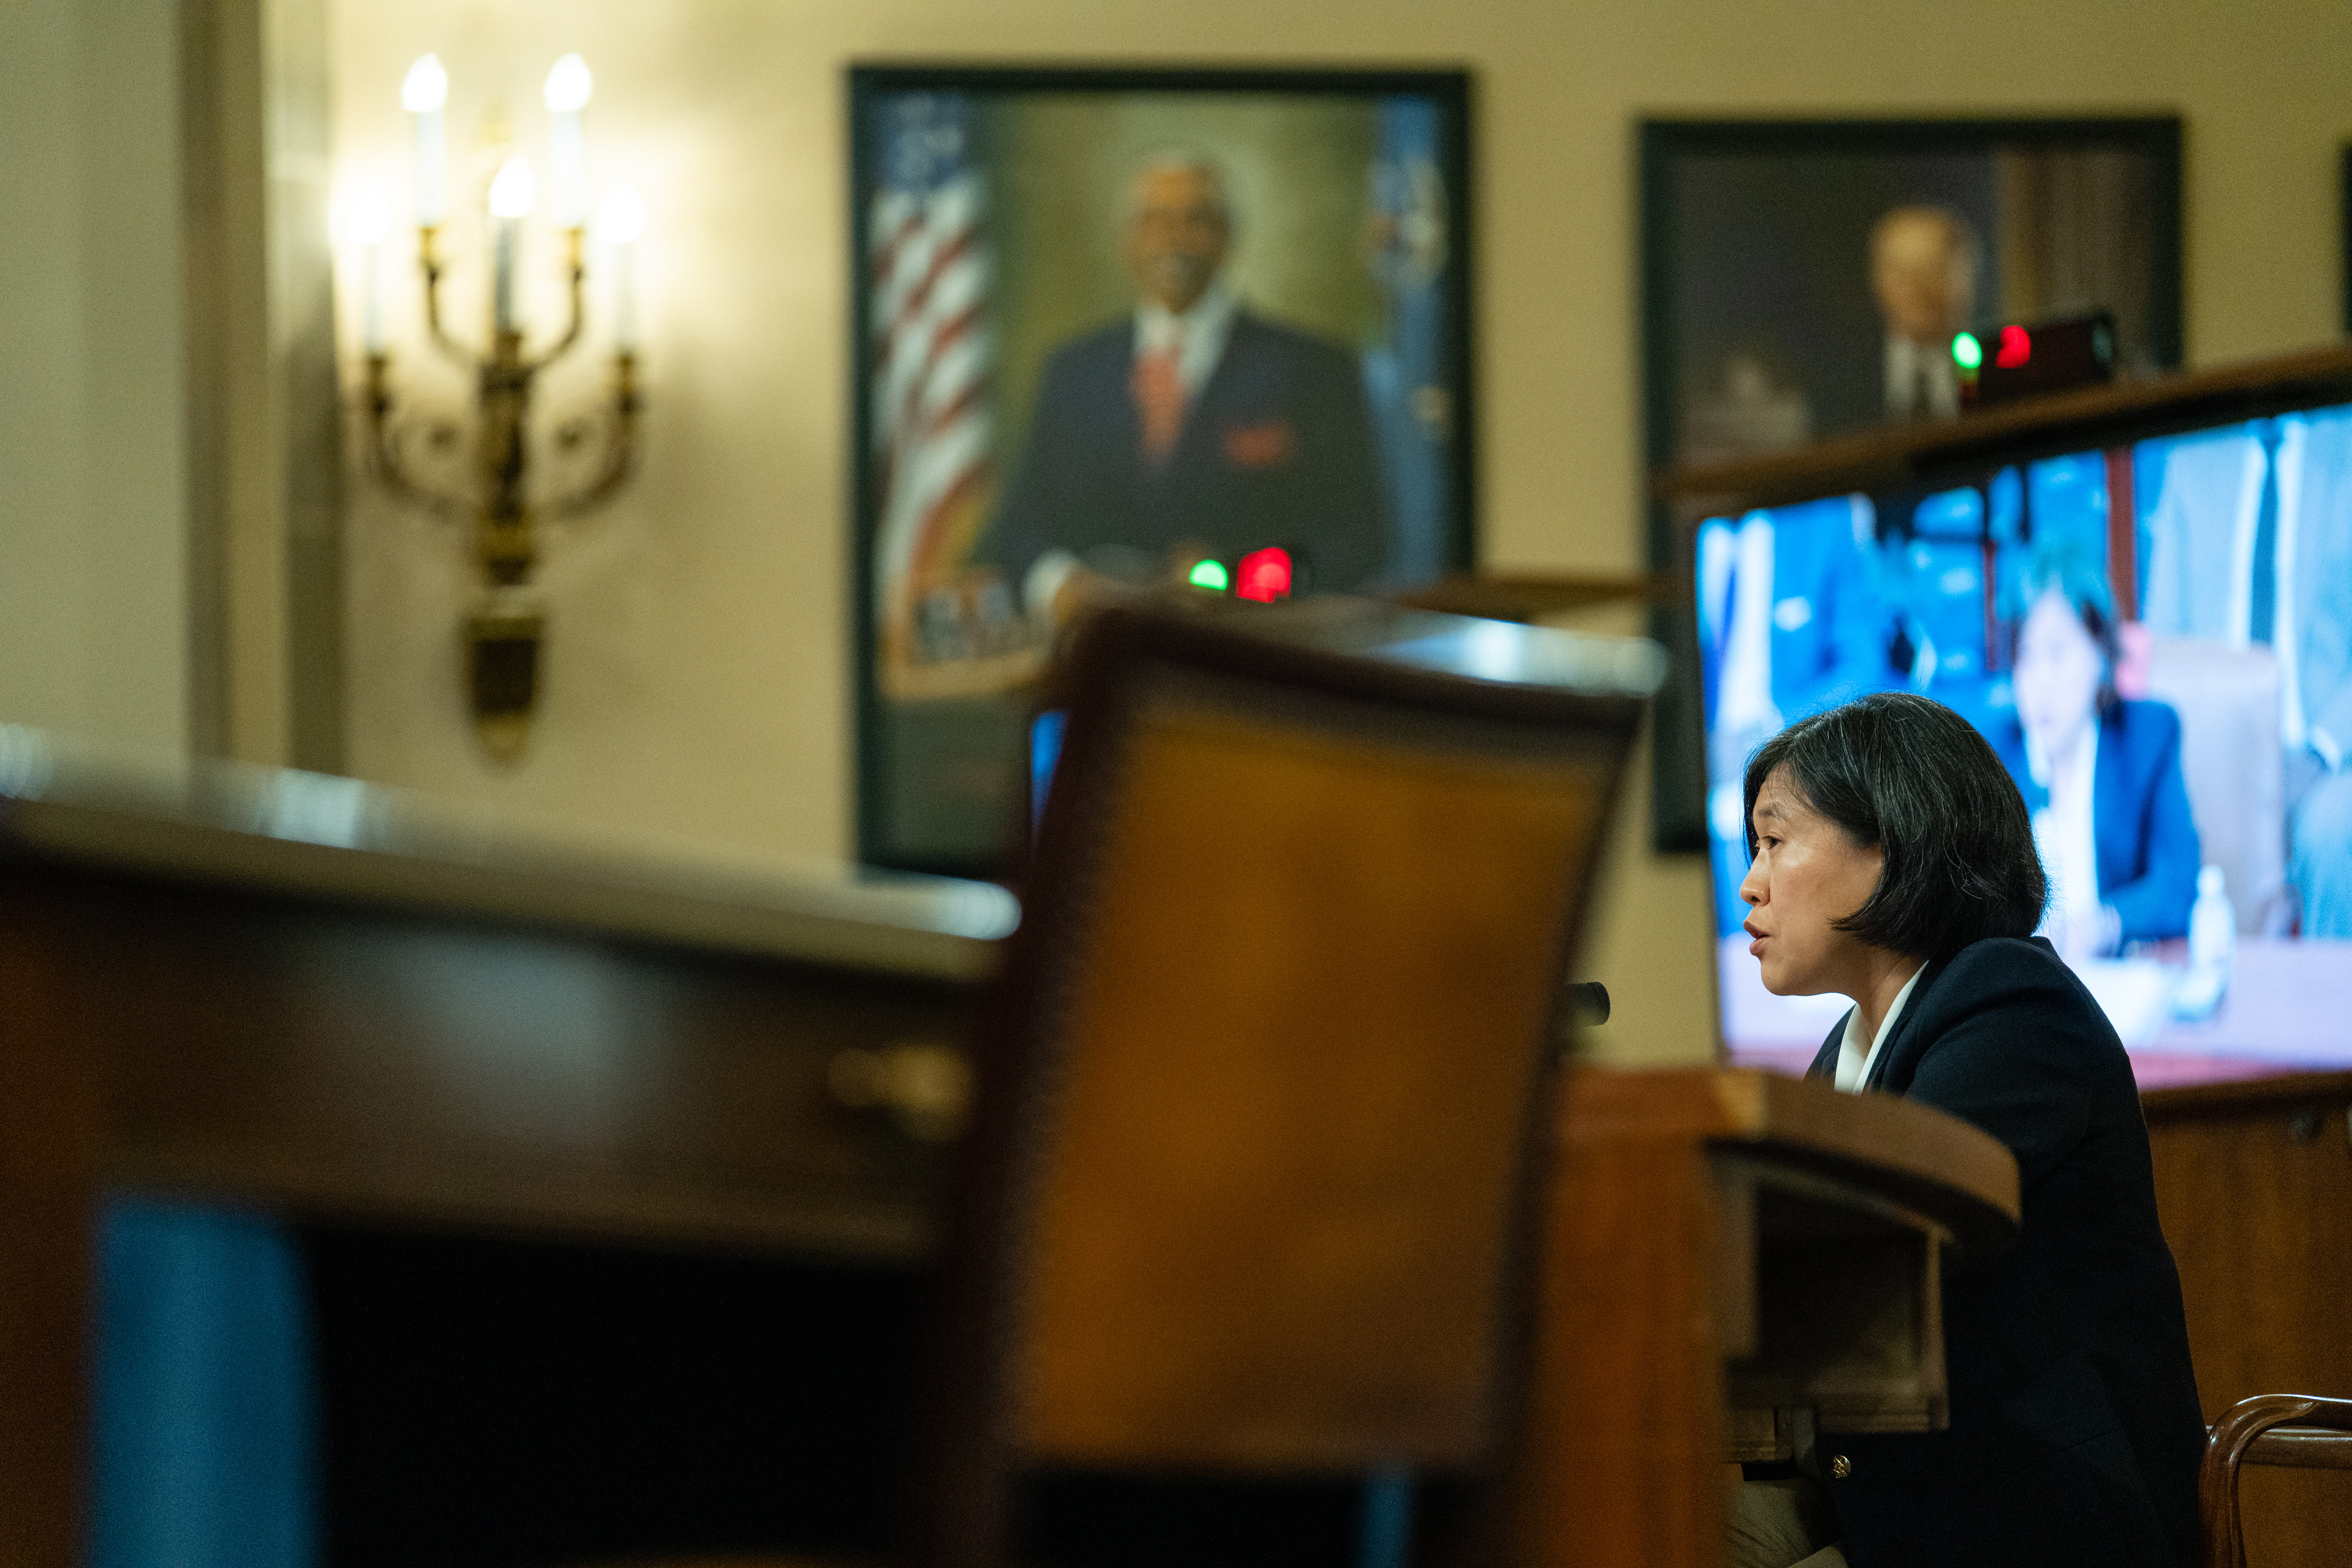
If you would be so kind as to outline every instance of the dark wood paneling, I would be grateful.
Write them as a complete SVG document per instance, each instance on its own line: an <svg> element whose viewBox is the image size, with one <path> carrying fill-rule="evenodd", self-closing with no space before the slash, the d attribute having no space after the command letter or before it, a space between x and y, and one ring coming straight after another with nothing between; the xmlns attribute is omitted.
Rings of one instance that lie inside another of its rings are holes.
<svg viewBox="0 0 2352 1568"><path fill-rule="evenodd" d="M2145 1096L2162 1221L2180 1272L2201 1403L2209 1423L2242 1397L2272 1392L2352 1397L2352 1074L2326 1074L2158 1092ZM2249 1562L2268 1568L2339 1568L2352 1552L2352 1473L2253 1468L2242 1473Z"/></svg>

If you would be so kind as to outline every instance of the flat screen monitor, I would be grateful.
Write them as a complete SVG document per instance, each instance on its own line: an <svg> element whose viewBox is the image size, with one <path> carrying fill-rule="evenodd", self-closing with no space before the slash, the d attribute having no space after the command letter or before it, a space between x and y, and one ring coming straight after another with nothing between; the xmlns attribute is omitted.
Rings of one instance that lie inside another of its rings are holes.
<svg viewBox="0 0 2352 1568"><path fill-rule="evenodd" d="M1694 570L1722 1024L1734 1060L1801 1071L1849 1006L1843 998L1769 995L1744 936L1743 769L1757 746L1785 725L1873 690L1915 690L1949 705L1977 727L2008 767L2030 809L2053 895L2042 926L2104 1007L2147 1083L2213 1072L2352 1065L2352 404L2294 412L2010 462L1994 455L1939 479L1706 517L1696 529Z"/></svg>

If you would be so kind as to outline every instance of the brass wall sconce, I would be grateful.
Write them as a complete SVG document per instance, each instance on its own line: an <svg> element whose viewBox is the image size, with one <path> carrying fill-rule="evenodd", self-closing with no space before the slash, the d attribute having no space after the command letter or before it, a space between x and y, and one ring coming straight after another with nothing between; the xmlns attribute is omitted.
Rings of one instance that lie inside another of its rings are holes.
<svg viewBox="0 0 2352 1568"><path fill-rule="evenodd" d="M420 439L428 452L449 452L466 440L457 419L403 411L383 332L377 252L386 223L362 221L356 238L365 246L364 465L369 475L398 499L450 519L470 521L483 591L461 626L463 669L478 739L492 761L511 765L525 750L544 679L547 613L531 585L544 522L584 517L610 503L635 473L641 401L635 383L634 247L646 221L643 205L627 191L615 192L600 213L598 228L614 264L611 389L595 406L560 421L554 434L559 450L593 449L593 462L576 488L538 497L530 482L531 402L537 376L579 346L585 324L586 224L579 120L589 95L590 75L576 55L559 60L545 84L551 121L553 218L564 239L569 318L561 336L540 352L528 353L518 306L525 219L537 203L537 176L520 155L504 158L486 192L493 269L487 349L462 343L445 323L440 287L447 267L436 246L446 222L441 120L447 76L429 54L410 69L402 100L415 120L418 252L427 334L437 351L464 369L474 382L469 485L445 489L422 477L411 448Z"/></svg>

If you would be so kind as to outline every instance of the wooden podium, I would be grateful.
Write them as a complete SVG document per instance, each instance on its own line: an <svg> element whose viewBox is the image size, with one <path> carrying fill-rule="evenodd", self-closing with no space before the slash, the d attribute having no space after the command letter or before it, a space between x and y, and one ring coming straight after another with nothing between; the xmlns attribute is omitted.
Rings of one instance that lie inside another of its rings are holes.
<svg viewBox="0 0 2352 1568"><path fill-rule="evenodd" d="M1945 1422L1939 1280L1947 1257L1999 1249L2013 1239L2019 1213L2016 1164L1998 1141L1950 1116L1899 1097L1843 1095L1825 1086L1750 1070L1589 1071L1571 1078L1559 1118L1559 1150L1538 1310L1541 1340L1527 1460L1528 1539L1557 1544L1553 1560L1696 1567L1722 1563L1727 1461L1787 1458L1803 1427L1814 1427L1822 1464L1833 1464L1836 1433L1926 1431Z"/></svg>

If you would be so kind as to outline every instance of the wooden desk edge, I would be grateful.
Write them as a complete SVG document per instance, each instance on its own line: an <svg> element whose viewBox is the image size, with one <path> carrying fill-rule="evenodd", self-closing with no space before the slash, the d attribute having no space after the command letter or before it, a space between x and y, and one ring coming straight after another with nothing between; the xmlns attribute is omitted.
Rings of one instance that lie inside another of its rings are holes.
<svg viewBox="0 0 2352 1568"><path fill-rule="evenodd" d="M2014 1228L2021 1214L2017 1167L2006 1148L1989 1134L1936 1109L1895 1095L1843 1095L1828 1087L1758 1069L1583 1069L1571 1074L1562 1103L1559 1135L1568 1144L1664 1135L1790 1155L1867 1180L1874 1172L1914 1199L1923 1193L1948 1194L1937 1208L1960 1211L1968 1221L1951 1228L1965 1236Z"/></svg>
<svg viewBox="0 0 2352 1568"><path fill-rule="evenodd" d="M208 822L67 801L0 799L0 865L11 858L186 885L425 913L461 920L520 923L610 937L956 983L975 983L994 970L1000 943L886 916L858 890L775 888L769 898L696 885L691 875L660 876L622 862L568 862L528 845L478 859L385 846L349 847L284 839ZM807 901L799 907L777 900L794 894Z"/></svg>
<svg viewBox="0 0 2352 1568"><path fill-rule="evenodd" d="M2140 1095L2145 1114L2152 1120L2206 1113L2226 1113L2256 1106L2301 1103L2324 1104L2330 1102L2352 1099L2352 1071L2301 1071L2283 1066L2276 1073L2266 1076L2147 1090Z"/></svg>

